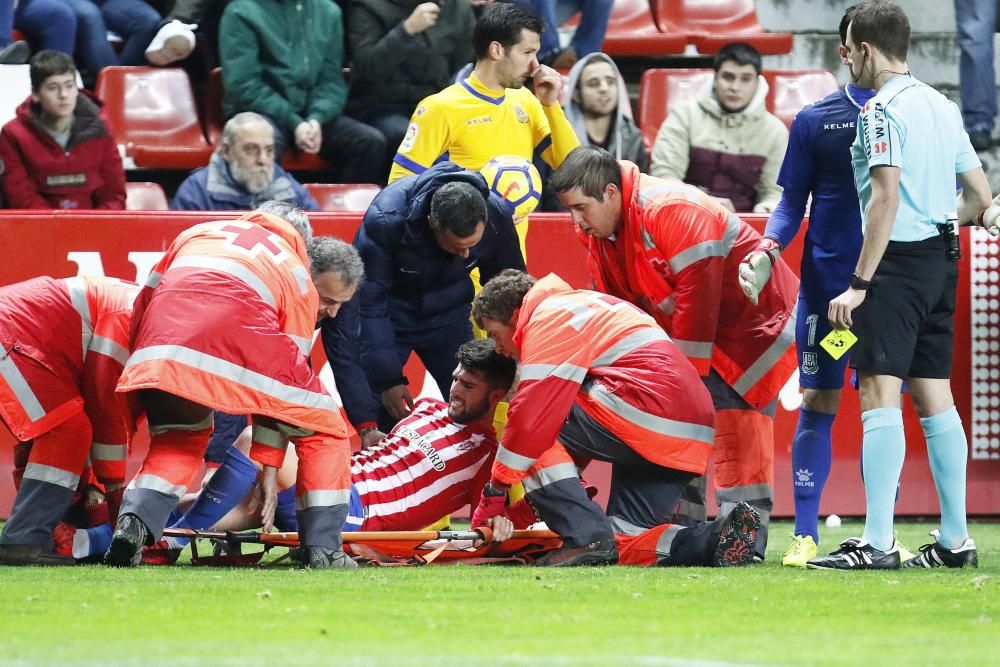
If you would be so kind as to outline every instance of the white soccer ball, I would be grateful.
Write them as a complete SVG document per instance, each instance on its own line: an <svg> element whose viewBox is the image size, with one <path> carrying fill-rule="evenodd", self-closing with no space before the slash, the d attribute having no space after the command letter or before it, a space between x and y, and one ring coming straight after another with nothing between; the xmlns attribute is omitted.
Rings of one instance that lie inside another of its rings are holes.
<svg viewBox="0 0 1000 667"><path fill-rule="evenodd" d="M828 528L838 528L842 526L842 521L840 517L836 514L832 514L827 517L825 523Z"/></svg>
<svg viewBox="0 0 1000 667"><path fill-rule="evenodd" d="M531 162L517 156L504 155L495 157L486 163L480 171L486 180L490 189L503 200L516 224L522 222L540 204L542 185L540 174Z"/></svg>

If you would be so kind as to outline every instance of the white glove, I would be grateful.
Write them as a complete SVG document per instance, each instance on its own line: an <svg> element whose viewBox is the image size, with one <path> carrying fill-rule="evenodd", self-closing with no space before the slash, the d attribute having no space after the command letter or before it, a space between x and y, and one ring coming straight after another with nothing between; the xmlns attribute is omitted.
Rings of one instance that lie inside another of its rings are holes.
<svg viewBox="0 0 1000 667"><path fill-rule="evenodd" d="M1000 234L1000 197L996 197L987 209L981 214L979 222L987 231L991 236L996 237Z"/></svg>
<svg viewBox="0 0 1000 667"><path fill-rule="evenodd" d="M746 255L739 266L739 280L740 286L747 297L753 304L757 306L760 293L766 285L771 275L773 266L778 260L781 250L779 244L773 239L764 236L755 249Z"/></svg>

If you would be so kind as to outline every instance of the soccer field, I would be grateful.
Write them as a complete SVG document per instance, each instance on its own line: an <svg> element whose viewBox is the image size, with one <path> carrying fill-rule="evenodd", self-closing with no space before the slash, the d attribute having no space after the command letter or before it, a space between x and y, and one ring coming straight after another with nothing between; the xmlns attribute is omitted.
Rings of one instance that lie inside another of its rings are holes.
<svg viewBox="0 0 1000 667"><path fill-rule="evenodd" d="M73 568L0 568L0 613L4 634L0 665L91 665L104 667L162 665L399 666L550 665L571 667L624 665L718 667L733 665L906 665L910 664L995 665L1000 631L1000 524L974 523L970 528L979 548L980 569L839 573L782 569L778 563L790 524L774 524L767 564L735 570L619 567L562 571L523 567L370 568L348 572L311 572L282 569L226 570L184 566L117 571L97 566ZM859 522L846 522L839 530L823 529L821 550L833 549L841 538L861 533ZM915 551L933 524L899 524L900 540Z"/></svg>

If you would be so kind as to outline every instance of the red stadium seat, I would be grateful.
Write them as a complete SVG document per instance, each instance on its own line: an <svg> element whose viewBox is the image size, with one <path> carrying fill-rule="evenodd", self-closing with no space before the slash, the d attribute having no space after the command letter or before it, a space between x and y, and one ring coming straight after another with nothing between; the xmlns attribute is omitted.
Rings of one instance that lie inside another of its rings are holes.
<svg viewBox="0 0 1000 667"><path fill-rule="evenodd" d="M169 210L168 200L163 189L159 184L151 182L127 182L126 187L126 209L136 211L164 211Z"/></svg>
<svg viewBox="0 0 1000 667"><path fill-rule="evenodd" d="M97 80L96 93L105 103L105 112L113 135L118 143L124 145L128 156L132 158L138 167L177 169L191 169L206 165L212 152L212 147L203 135L189 79L185 71L178 68L165 68L110 66L101 70Z"/></svg>
<svg viewBox="0 0 1000 667"><path fill-rule="evenodd" d="M223 112L223 95L222 68L216 68L210 73L206 89L206 97L204 114L205 122L205 131L209 141L213 145L217 145L221 140L225 120ZM329 164L319 156L306 154L291 149L286 152L281 164L286 170L295 171L324 171L330 168Z"/></svg>
<svg viewBox="0 0 1000 667"><path fill-rule="evenodd" d="M689 41L703 54L714 54L727 44L733 42L747 42L764 54L769 55L790 53L792 46L792 35L788 33L769 33L762 28L757 17L753 0L651 0L655 5L655 13L658 28L663 32L686 35Z"/></svg>
<svg viewBox="0 0 1000 667"><path fill-rule="evenodd" d="M830 72L823 70L766 70L762 73L770 86L766 102L767 108L789 126L797 113L805 106L819 100L838 89L839 85L836 79Z"/></svg>
<svg viewBox="0 0 1000 667"><path fill-rule="evenodd" d="M318 203L322 211L357 212L364 213L380 189L378 185L370 184L333 184L307 183L303 185Z"/></svg>
<svg viewBox="0 0 1000 667"><path fill-rule="evenodd" d="M205 134L210 144L217 146L221 139L224 123L222 100L223 96L223 87L221 73L221 68L217 67L210 72L206 87L203 114Z"/></svg>
<svg viewBox="0 0 1000 667"><path fill-rule="evenodd" d="M650 0L615 0L608 23L607 30L602 46L602 51L612 56L653 56L682 54L686 46L686 37L680 34L666 34L657 27L650 8ZM566 25L578 24L578 15L568 21Z"/></svg>
<svg viewBox="0 0 1000 667"><path fill-rule="evenodd" d="M713 71L708 69L649 69L644 72L640 85L638 114L640 127L647 150L651 148L659 128L667 116L669 110L679 102L695 98L701 90L713 77Z"/></svg>

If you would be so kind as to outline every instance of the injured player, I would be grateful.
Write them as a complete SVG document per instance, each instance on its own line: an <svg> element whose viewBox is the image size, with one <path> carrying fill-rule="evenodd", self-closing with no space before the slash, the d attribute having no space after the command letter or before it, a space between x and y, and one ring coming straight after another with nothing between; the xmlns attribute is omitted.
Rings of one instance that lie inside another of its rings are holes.
<svg viewBox="0 0 1000 667"><path fill-rule="evenodd" d="M352 456L350 509L343 530L387 531L420 529L468 505L477 507L497 450L496 434L492 426L494 410L513 384L517 364L513 360L496 353L491 339L476 339L460 346L448 403L427 397L418 401L410 415L400 421L381 442ZM224 462L197 496L190 496L180 503L184 515L172 517L171 527L199 529L240 530L261 527L257 464L248 458L249 434L246 430L227 453ZM281 531L297 531L294 501L295 457L290 451L278 475L279 501L274 524ZM506 506L503 514L479 522L473 516L473 525L490 525L498 542L507 538L515 526L521 529L537 521L533 512L524 499ZM143 563L151 564L173 563L188 540L167 536L143 551Z"/></svg>

